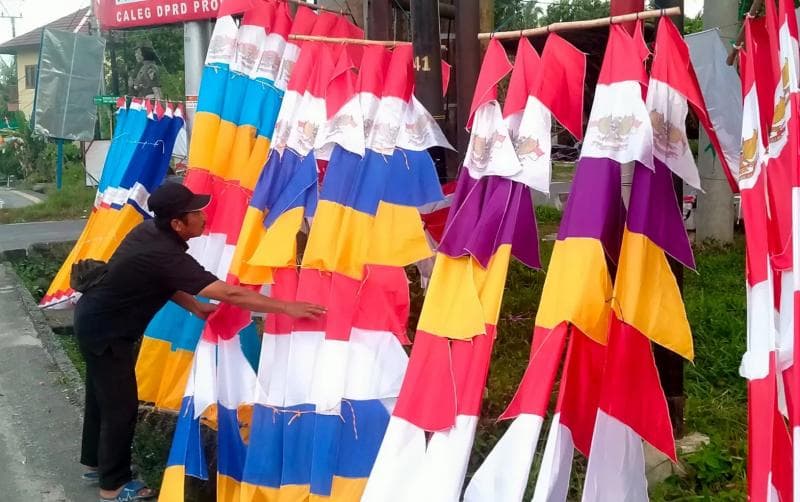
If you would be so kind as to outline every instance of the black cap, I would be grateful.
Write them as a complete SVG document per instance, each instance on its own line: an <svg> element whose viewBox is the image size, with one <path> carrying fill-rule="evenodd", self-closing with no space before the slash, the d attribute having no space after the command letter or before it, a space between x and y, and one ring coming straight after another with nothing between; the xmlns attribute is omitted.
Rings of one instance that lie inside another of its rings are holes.
<svg viewBox="0 0 800 502"><path fill-rule="evenodd" d="M148 200L148 206L150 210L154 212L157 218L162 219L170 219L178 217L186 213L203 209L210 203L210 195L202 194L195 194L188 188L182 184L171 182L166 182L154 191L150 196Z"/></svg>

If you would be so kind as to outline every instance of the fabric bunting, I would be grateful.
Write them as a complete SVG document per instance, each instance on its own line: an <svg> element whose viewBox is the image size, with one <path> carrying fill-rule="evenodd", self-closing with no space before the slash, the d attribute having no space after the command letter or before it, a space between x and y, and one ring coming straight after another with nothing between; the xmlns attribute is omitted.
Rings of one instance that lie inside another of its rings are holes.
<svg viewBox="0 0 800 502"><path fill-rule="evenodd" d="M78 295L68 286L72 264L84 259L108 260L124 236L139 223L152 216L146 205L150 192L161 184L166 175L176 138L184 123L182 108L168 104L165 109L159 102L154 108L150 102L135 98L128 105L123 97L117 102L116 125L112 141L105 162L91 214L77 242L61 267L40 303L41 307L72 308Z"/></svg>

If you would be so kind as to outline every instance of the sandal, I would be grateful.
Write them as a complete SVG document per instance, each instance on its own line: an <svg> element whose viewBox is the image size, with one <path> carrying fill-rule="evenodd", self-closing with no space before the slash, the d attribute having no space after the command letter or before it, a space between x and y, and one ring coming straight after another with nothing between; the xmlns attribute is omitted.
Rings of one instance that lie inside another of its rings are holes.
<svg viewBox="0 0 800 502"><path fill-rule="evenodd" d="M99 502L131 502L155 498L157 494L155 490L148 488L141 480L132 480L124 485L116 497L109 499L101 497ZM145 494L140 493L145 490Z"/></svg>
<svg viewBox="0 0 800 502"><path fill-rule="evenodd" d="M97 485L99 482L99 472L96 470L89 470L91 471L84 472L81 476L81 480L86 483L90 485ZM131 466L131 472L134 477L138 475L137 470L135 466Z"/></svg>

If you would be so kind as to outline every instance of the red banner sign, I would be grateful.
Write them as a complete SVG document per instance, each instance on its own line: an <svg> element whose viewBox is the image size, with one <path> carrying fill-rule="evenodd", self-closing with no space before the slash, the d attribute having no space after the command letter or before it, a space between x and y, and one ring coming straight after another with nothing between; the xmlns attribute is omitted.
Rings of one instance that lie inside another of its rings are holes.
<svg viewBox="0 0 800 502"><path fill-rule="evenodd" d="M95 4L95 12L101 28L105 30L169 24L190 21L215 18L221 0L93 0Z"/></svg>

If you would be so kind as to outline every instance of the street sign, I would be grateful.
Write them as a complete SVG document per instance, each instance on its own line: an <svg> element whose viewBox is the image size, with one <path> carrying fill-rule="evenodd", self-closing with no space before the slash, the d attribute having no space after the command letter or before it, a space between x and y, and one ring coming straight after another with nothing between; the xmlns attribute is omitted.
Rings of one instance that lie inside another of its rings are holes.
<svg viewBox="0 0 800 502"><path fill-rule="evenodd" d="M215 18L221 2L220 0L95 0L95 13L102 30L160 25L207 19Z"/></svg>
<svg viewBox="0 0 800 502"><path fill-rule="evenodd" d="M98 105L111 104L115 104L120 97L114 96L97 95L93 97L94 104Z"/></svg>

